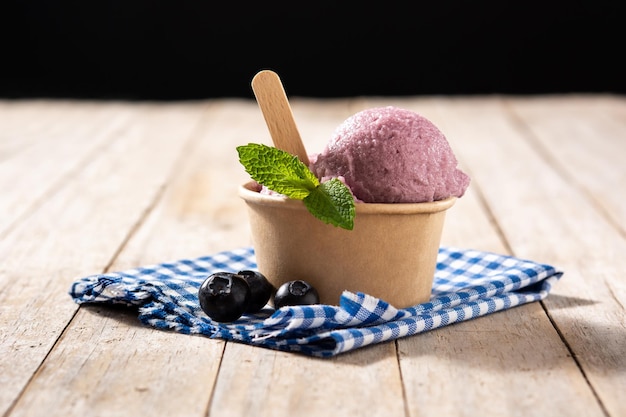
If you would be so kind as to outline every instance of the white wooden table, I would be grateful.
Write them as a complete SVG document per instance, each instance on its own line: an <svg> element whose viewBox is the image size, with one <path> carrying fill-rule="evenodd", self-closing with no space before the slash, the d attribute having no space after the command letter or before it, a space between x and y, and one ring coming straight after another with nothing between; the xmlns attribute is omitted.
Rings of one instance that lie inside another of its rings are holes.
<svg viewBox="0 0 626 417"><path fill-rule="evenodd" d="M468 191L447 214L442 243L509 254L554 265L566 272L546 300L422 334L365 348L330 359L316 359L252 346L157 330L141 325L132 310L97 306L78 307L67 294L70 284L80 276L213 253L251 244L244 205L237 195L236 186L249 179L237 159L235 146L251 142L271 143L262 115L254 100L230 99L170 103L0 100L0 416L382 416L575 416L626 417L626 97L608 95L567 95L528 97L401 97L321 100L290 98L294 114L307 149L320 150L336 125L361 108L390 104L416 110L435 122L447 136L463 168L473 179Z"/></svg>

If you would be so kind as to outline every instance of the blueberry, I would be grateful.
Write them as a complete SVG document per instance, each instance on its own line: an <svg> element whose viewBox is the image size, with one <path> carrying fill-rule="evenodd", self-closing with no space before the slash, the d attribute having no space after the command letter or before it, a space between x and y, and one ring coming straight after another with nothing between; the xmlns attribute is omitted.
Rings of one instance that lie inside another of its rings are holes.
<svg viewBox="0 0 626 417"><path fill-rule="evenodd" d="M286 282L279 287L274 297L274 305L276 309L286 306L319 304L319 296L317 290L304 280L294 280Z"/></svg>
<svg viewBox="0 0 626 417"><path fill-rule="evenodd" d="M219 322L229 322L238 320L248 307L251 296L250 288L246 282L241 276L227 272L217 272L209 276L202 284L198 292L199 303L203 311L212 319Z"/></svg>
<svg viewBox="0 0 626 417"><path fill-rule="evenodd" d="M255 313L259 311L267 304L275 290L272 284L268 281L264 275L259 272L250 270L242 270L236 274L244 278L250 288L251 296L248 306L244 313Z"/></svg>

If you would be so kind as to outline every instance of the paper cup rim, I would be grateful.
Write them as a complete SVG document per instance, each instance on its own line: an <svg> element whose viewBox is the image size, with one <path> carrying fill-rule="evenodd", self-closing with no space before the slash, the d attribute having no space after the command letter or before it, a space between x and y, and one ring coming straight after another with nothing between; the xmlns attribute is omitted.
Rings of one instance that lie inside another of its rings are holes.
<svg viewBox="0 0 626 417"><path fill-rule="evenodd" d="M432 213L446 210L453 206L457 199L457 197L452 196L445 199L431 202L413 203L367 203L359 202L355 204L356 213L377 213L396 214L419 213ZM304 204L299 200L277 195L262 194L255 190L257 184L253 181L251 181L239 186L239 196L247 202L262 205L296 209L305 209Z"/></svg>

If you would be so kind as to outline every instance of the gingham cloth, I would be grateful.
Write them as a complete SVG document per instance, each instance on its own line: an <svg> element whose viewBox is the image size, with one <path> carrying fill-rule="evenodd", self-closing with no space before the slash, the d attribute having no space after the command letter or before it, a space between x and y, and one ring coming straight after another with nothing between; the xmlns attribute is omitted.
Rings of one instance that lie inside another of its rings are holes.
<svg viewBox="0 0 626 417"><path fill-rule="evenodd" d="M257 314L244 316L236 322L222 323L213 321L200 309L197 294L198 288L210 273L221 271L236 271L256 268L253 248L247 247L202 257L142 267L124 271L87 276L74 282L69 292L76 303L107 303L139 306L139 321L160 329L168 329L187 334L199 334L269 348L319 357L330 357L359 348L424 332L545 298L563 273L551 266L513 257L477 250L441 247L439 251L431 301L404 309L397 309L384 301L362 293L343 292L339 306L323 305L285 307L274 311L269 305Z"/></svg>

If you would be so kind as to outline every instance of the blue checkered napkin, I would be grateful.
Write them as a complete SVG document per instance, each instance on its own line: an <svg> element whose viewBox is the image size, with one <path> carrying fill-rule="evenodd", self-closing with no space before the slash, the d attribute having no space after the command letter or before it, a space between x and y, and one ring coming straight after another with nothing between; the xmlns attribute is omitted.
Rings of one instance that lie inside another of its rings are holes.
<svg viewBox="0 0 626 417"><path fill-rule="evenodd" d="M197 292L200 285L209 274L219 271L236 271L256 268L253 248L242 248L193 259L187 259L118 272L93 275L82 278L72 284L70 294L76 303L112 303L139 307L139 319L144 323L160 329L169 329L187 334L198 334L318 357L329 357L366 346L424 332L545 298L562 273L551 266L513 257L487 252L449 247L440 247L431 301L404 309L397 309L384 301L362 293L343 292L339 306L323 305L284 307L276 311L267 306L257 314L245 316L233 323L220 323L210 320L199 307Z"/></svg>

